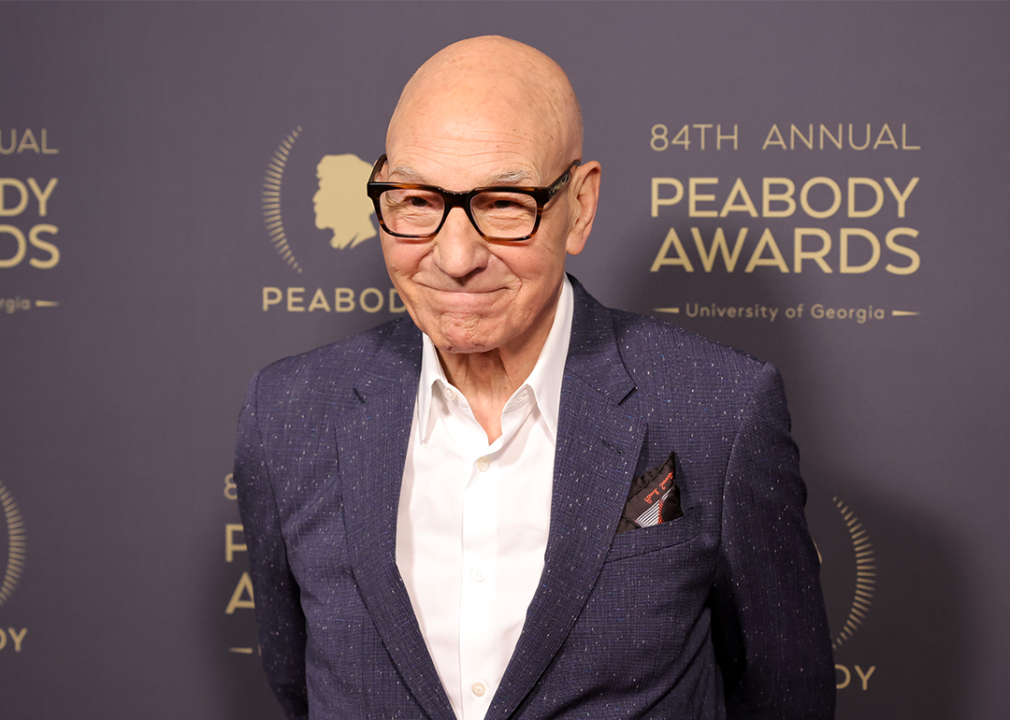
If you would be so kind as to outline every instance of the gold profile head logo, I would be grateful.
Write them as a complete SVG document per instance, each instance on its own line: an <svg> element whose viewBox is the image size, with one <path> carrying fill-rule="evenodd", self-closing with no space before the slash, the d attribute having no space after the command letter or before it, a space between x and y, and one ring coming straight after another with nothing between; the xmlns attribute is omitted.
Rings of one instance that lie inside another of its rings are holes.
<svg viewBox="0 0 1010 720"><path fill-rule="evenodd" d="M374 214L374 208L364 189L372 169L370 165L352 154L325 155L317 166L318 189L313 198L316 228L330 229L333 233L329 246L338 249L352 248L378 234L370 217Z"/></svg>
<svg viewBox="0 0 1010 720"><path fill-rule="evenodd" d="M353 248L378 234L376 226L373 222L374 207L366 192L366 186L372 167L352 153L324 155L316 166L317 189L312 197L316 229L332 231L329 241L330 248L341 250ZM277 147L264 175L262 195L263 220L272 245L283 260L297 273L302 273L303 269L289 241L281 211L287 165L302 130L299 125ZM299 196L305 190L297 190Z"/></svg>

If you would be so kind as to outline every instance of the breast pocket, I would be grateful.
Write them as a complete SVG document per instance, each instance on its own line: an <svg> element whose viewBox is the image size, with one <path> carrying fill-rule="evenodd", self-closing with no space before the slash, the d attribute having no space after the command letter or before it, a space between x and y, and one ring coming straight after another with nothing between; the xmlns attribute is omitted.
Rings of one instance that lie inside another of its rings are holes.
<svg viewBox="0 0 1010 720"><path fill-rule="evenodd" d="M617 534L604 562L609 563L658 551L690 541L701 533L697 510L693 509L673 521Z"/></svg>

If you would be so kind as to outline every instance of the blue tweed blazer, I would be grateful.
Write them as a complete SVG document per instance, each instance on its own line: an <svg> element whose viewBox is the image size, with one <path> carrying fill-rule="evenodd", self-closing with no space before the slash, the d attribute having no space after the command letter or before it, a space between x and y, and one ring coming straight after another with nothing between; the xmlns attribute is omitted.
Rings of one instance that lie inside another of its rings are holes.
<svg viewBox="0 0 1010 720"><path fill-rule="evenodd" d="M834 668L818 573L818 559L802 512L806 497L779 374L774 367L656 320L604 308L575 281L575 312L562 389L549 538L541 582L532 599L521 635L486 720L736 718L818 720L834 717ZM394 561L397 505L421 363L421 335L407 317L343 341L271 365L253 377L241 416L235 474L251 565L264 668L289 717L340 720L407 718L454 719ZM673 452L683 516L665 524L614 534L633 478L662 463Z"/></svg>

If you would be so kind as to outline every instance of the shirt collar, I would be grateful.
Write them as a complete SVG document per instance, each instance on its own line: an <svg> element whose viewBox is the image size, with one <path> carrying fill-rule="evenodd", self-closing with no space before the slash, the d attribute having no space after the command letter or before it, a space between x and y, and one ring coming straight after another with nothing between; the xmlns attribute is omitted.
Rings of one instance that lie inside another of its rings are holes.
<svg viewBox="0 0 1010 720"><path fill-rule="evenodd" d="M569 346L574 309L574 295L570 280L566 275L563 279L562 289L551 328L534 368L524 383L515 392L506 407L527 387L532 392L533 400L556 440L560 406L560 397L565 365ZM432 429L431 417L432 395L436 385L443 389L451 387L445 375L433 343L426 334L422 334L422 361L416 405L423 441L427 441Z"/></svg>

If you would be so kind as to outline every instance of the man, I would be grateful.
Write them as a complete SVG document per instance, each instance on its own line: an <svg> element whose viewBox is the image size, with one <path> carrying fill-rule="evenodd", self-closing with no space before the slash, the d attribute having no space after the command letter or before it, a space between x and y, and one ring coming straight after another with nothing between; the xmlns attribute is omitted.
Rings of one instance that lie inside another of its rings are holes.
<svg viewBox="0 0 1010 720"><path fill-rule="evenodd" d="M368 189L375 204L387 269L411 317L272 366L254 377L243 412L235 473L250 556L264 665L288 716L320 718L755 718L808 720L833 716L834 676L817 563L801 509L806 498L776 369L657 321L604 308L564 274L565 255L583 250L597 206L601 166L581 160L582 126L577 100L563 71L541 52L504 38L488 37L456 42L427 61L404 88Z"/></svg>

